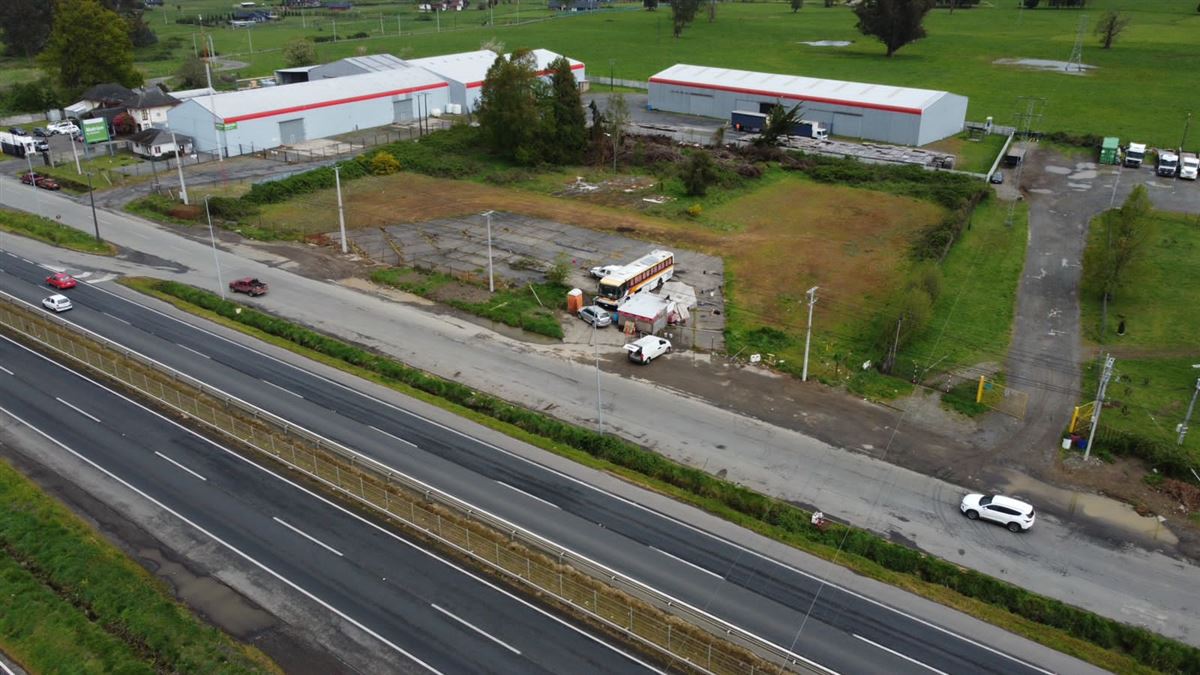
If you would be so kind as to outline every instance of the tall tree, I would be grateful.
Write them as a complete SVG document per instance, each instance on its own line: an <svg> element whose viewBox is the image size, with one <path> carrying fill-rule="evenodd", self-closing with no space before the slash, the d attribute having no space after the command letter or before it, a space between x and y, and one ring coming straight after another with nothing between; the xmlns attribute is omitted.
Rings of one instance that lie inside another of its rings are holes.
<svg viewBox="0 0 1200 675"><path fill-rule="evenodd" d="M671 4L673 25L673 33L674 37L679 38L686 26L690 25L694 19L699 7L700 0L672 0Z"/></svg>
<svg viewBox="0 0 1200 675"><path fill-rule="evenodd" d="M1095 33L1099 36L1102 49L1110 49L1112 45L1119 36L1128 26L1131 19L1115 10L1108 10L1102 15L1095 28Z"/></svg>
<svg viewBox="0 0 1200 675"><path fill-rule="evenodd" d="M193 88L201 88L207 86L207 74L204 62L195 55L188 55L184 60L180 67L175 73L175 78L178 87L186 89Z"/></svg>
<svg viewBox="0 0 1200 675"><path fill-rule="evenodd" d="M1105 307L1116 291L1129 282L1138 265L1145 257L1148 242L1152 240L1155 233L1154 220L1147 190L1144 185L1137 185L1119 209L1105 213L1100 218L1101 236L1092 240L1085 252L1084 259L1085 284L1091 290L1099 294Z"/></svg>
<svg viewBox="0 0 1200 675"><path fill-rule="evenodd" d="M587 144L586 117L576 81L569 62L566 58L561 56L550 64L551 80L550 130L553 135L552 144L547 148L550 161L561 164L576 163L580 161Z"/></svg>
<svg viewBox="0 0 1200 675"><path fill-rule="evenodd" d="M133 67L133 51L127 23L121 16L105 8L96 0L57 0L53 28L45 49L38 58L43 67L71 96L88 87L103 82L117 82L127 87L139 86L143 80L142 74Z"/></svg>
<svg viewBox="0 0 1200 675"><path fill-rule="evenodd" d="M622 93L617 93L610 96L605 117L605 131L609 135L613 151L613 168L616 169L625 126L629 123L630 115L627 102Z"/></svg>
<svg viewBox="0 0 1200 675"><path fill-rule="evenodd" d="M148 46L157 43L158 38L144 18L145 6L142 0L100 0L106 8L115 12L124 18L128 25L132 43L135 48Z"/></svg>
<svg viewBox="0 0 1200 675"><path fill-rule="evenodd" d="M295 38L284 45L282 52L283 59L286 66L292 68L315 64L317 61L317 53L315 45L311 40L304 38Z"/></svg>
<svg viewBox="0 0 1200 675"><path fill-rule="evenodd" d="M680 178L689 196L705 196L708 187L716 181L719 176L716 165L710 153L703 149L696 149L689 154L680 167Z"/></svg>
<svg viewBox="0 0 1200 675"><path fill-rule="evenodd" d="M534 164L541 160L543 147L541 143L543 127L538 95L536 64L535 56L528 50L516 50L509 58L499 55L486 74L477 113L482 131L490 146L505 157L523 164Z"/></svg>
<svg viewBox="0 0 1200 675"><path fill-rule="evenodd" d="M790 0L790 6L794 14L795 13L802 9L804 0Z"/></svg>
<svg viewBox="0 0 1200 675"><path fill-rule="evenodd" d="M857 27L862 34L875 37L886 46L889 58L902 47L926 36L922 21L935 4L935 0L863 0L853 8L858 20Z"/></svg>
<svg viewBox="0 0 1200 675"><path fill-rule="evenodd" d="M49 37L53 24L53 4L45 0L2 0L0 4L0 36L5 46L6 53L12 56L31 57L39 53L44 47Z"/></svg>

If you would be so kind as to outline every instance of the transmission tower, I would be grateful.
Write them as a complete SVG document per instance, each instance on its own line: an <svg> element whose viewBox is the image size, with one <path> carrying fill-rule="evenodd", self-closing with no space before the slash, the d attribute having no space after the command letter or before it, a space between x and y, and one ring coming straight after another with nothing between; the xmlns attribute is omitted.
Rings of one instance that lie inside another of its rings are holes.
<svg viewBox="0 0 1200 675"><path fill-rule="evenodd" d="M1040 97L1033 97L1023 96L1018 98L1018 108L1015 114L1014 133L1014 143L1020 142L1025 144L1026 150L1032 138L1034 125L1040 120L1045 103L1045 99ZM1026 160L1023 156L1021 160L1016 166L1013 178L1013 185L1020 193L1022 171ZM1018 198L1010 202L1005 222L1006 227L1011 227L1013 223L1017 204L1020 199Z"/></svg>
<svg viewBox="0 0 1200 675"><path fill-rule="evenodd" d="M1071 72L1073 67L1077 72L1083 72L1082 55L1082 47L1088 19L1087 15L1081 15L1078 25L1076 38L1070 58L1066 67L1066 72Z"/></svg>

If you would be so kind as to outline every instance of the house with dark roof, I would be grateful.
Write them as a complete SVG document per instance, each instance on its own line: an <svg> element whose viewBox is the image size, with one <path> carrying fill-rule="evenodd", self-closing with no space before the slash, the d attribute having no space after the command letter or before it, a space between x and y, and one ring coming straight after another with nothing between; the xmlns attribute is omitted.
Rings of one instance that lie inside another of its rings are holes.
<svg viewBox="0 0 1200 675"><path fill-rule="evenodd" d="M99 108L107 108L120 107L133 95L133 91L117 83L104 83L95 85L84 92L80 101L66 107L65 110L69 116L79 117L86 113Z"/></svg>
<svg viewBox="0 0 1200 675"><path fill-rule="evenodd" d="M133 90L128 98L124 102L125 107L137 126L138 131L142 131L154 126L167 124L167 111L180 104L180 100L164 92L157 87L152 86Z"/></svg>
<svg viewBox="0 0 1200 675"><path fill-rule="evenodd" d="M138 132L129 137L131 151L135 154L150 159L158 159L164 157L174 156L178 153L183 154L190 154L192 150L192 139L188 136L180 134L173 135L169 130L155 128L149 128Z"/></svg>

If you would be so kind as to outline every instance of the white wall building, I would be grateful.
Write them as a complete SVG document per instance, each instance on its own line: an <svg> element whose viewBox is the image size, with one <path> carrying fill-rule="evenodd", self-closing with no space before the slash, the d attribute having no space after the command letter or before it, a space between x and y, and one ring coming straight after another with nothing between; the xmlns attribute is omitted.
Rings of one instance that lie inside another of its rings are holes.
<svg viewBox="0 0 1200 675"><path fill-rule="evenodd" d="M415 59L410 59L407 63L423 68L435 74L447 82L450 87L450 102L461 105L465 111L472 111L477 108L482 91L482 86L488 70L495 62L497 54L489 50L467 52ZM536 49L531 51L535 59L537 74L548 82L551 73L550 64L562 55L545 49ZM567 58L578 87L585 88L586 77L585 66L582 62Z"/></svg>
<svg viewBox="0 0 1200 675"><path fill-rule="evenodd" d="M682 64L677 64L649 78L649 104L654 109L729 120L732 111L765 112L778 103L788 108L801 104L801 118L819 122L834 136L866 139L904 145L921 146L961 132L964 127L968 101L965 97L941 91L746 71Z"/></svg>

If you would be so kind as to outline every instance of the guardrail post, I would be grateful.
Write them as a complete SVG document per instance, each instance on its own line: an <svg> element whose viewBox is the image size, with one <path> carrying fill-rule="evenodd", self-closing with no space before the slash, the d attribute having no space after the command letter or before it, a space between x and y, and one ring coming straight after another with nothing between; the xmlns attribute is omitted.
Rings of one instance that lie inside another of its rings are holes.
<svg viewBox="0 0 1200 675"><path fill-rule="evenodd" d="M340 474L340 470L336 464L334 465L335 471L335 475L336 483L337 487L341 488Z"/></svg>

